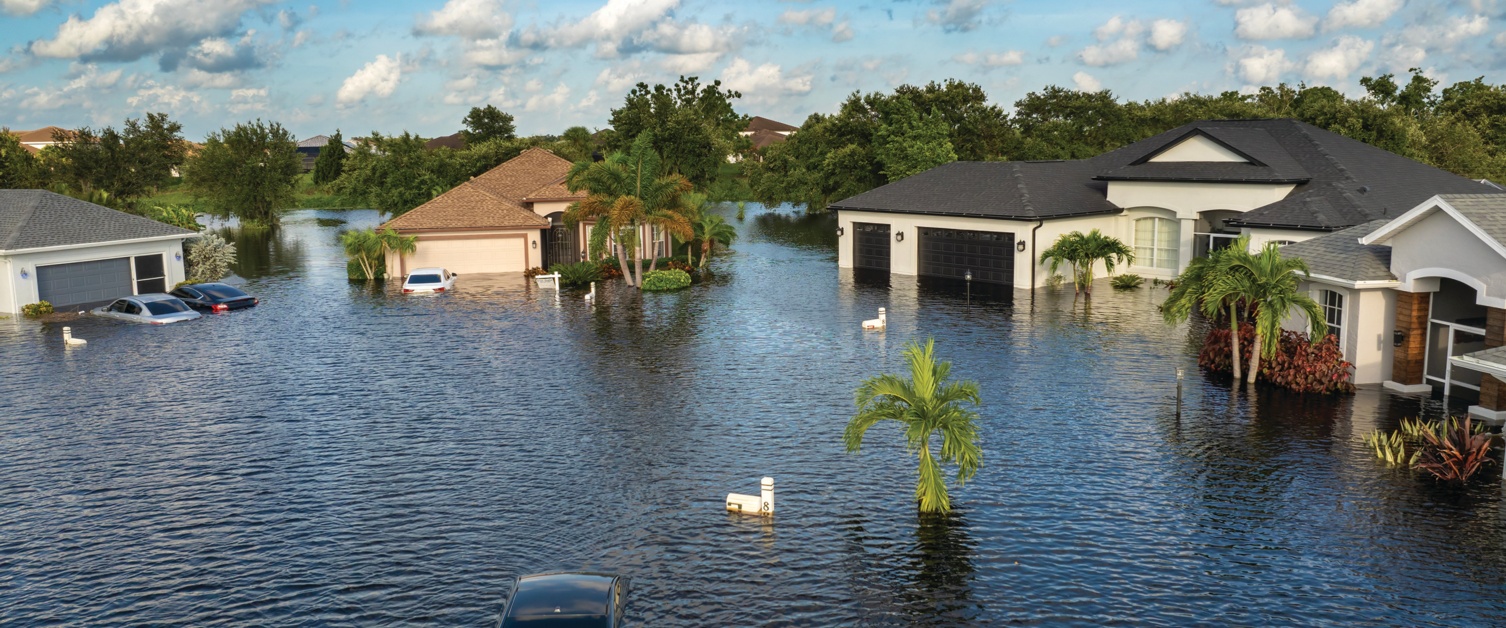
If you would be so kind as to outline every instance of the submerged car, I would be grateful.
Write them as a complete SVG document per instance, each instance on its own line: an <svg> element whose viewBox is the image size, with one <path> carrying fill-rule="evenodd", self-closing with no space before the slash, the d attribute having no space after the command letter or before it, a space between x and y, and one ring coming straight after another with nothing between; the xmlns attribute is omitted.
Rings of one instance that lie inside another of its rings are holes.
<svg viewBox="0 0 1506 628"><path fill-rule="evenodd" d="M235 287L222 283L202 283L181 286L173 290L170 294L178 298L192 308L208 310L214 313L221 313L255 306L259 303L258 299Z"/></svg>
<svg viewBox="0 0 1506 628"><path fill-rule="evenodd" d="M453 288L457 275L443 268L432 267L416 269L409 273L404 282L402 289L402 293L424 293L428 292L441 293Z"/></svg>
<svg viewBox="0 0 1506 628"><path fill-rule="evenodd" d="M129 321L159 325L201 318L200 314L176 297L166 294L157 293L131 296L118 299L109 305L93 309L91 313L95 315Z"/></svg>
<svg viewBox="0 0 1506 628"><path fill-rule="evenodd" d="M521 576L515 579L511 597L501 613L497 624L497 628L616 628L623 625L628 589L628 578L616 575L599 573L544 573Z"/></svg>

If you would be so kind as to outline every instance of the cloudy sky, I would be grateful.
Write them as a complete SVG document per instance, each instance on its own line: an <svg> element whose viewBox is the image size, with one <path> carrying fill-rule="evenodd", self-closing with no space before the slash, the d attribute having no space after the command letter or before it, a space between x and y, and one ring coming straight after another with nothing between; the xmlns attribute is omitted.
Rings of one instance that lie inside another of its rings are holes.
<svg viewBox="0 0 1506 628"><path fill-rule="evenodd" d="M798 124L811 112L830 112L853 90L878 91L953 77L980 84L1005 108L1022 95L1047 85L1110 90L1122 97L1145 100L1185 92L1215 92L1283 82L1330 85L1355 94L1359 77L1420 67L1445 82L1484 77L1491 83L1506 83L1506 0L913 0L842 2L827 0L440 0L399 2L363 0L281 2L274 0L0 0L0 127L115 125L149 111L168 111L194 140L217 128L257 117L279 121L301 138L341 128L347 135L408 130L428 137L454 132L470 107L490 102L516 115L521 133L558 133L572 124L600 128L636 81L672 83L679 74L698 75L742 92L739 111Z"/></svg>

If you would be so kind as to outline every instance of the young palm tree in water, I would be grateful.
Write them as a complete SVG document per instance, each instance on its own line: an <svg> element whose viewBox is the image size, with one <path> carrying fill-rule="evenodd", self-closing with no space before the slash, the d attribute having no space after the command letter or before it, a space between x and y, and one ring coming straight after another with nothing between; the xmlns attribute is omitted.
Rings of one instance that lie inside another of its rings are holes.
<svg viewBox="0 0 1506 628"><path fill-rule="evenodd" d="M736 238L737 234L733 226L727 223L721 215L703 212L697 221L693 224L695 240L700 243L701 255L698 267L705 268L714 249L715 245L729 246Z"/></svg>
<svg viewBox="0 0 1506 628"><path fill-rule="evenodd" d="M1313 341L1321 340L1327 333L1327 325L1321 308L1316 301L1299 290L1299 272L1304 276L1311 276L1307 266L1301 258L1284 258L1275 242L1268 242L1258 254L1248 254L1241 250L1230 253L1222 265L1227 269L1217 279L1205 298L1226 302L1244 302L1247 309L1254 309L1255 338L1249 365L1246 371L1246 382L1253 384L1257 379L1261 359L1273 356L1279 347L1282 321L1294 311L1305 316L1309 322Z"/></svg>
<svg viewBox="0 0 1506 628"><path fill-rule="evenodd" d="M918 456L919 464L915 498L922 513L944 513L951 509L942 463L957 465L956 480L960 486L971 479L982 465L977 426L978 413L963 404L970 404L975 407L981 403L978 383L971 381L949 382L950 362L937 362L934 355L934 340L929 340L923 346L913 341L906 345L902 353L909 368L909 378L891 374L883 374L864 381L856 391L857 413L845 428L844 441L848 452L859 453L866 430L882 421L895 421L903 426L908 449ZM941 437L939 452L932 450L932 436Z"/></svg>
<svg viewBox="0 0 1506 628"><path fill-rule="evenodd" d="M683 239L692 237L693 231L689 217L695 209L688 206L686 195L694 188L686 178L678 174L664 174L662 160L652 148L652 133L646 131L635 140L628 153L615 153L600 162L584 161L576 163L566 175L567 188L572 191L586 190L588 197L571 205L564 215L565 221L572 226L583 220L594 220L596 224L590 235L591 251L601 250L609 240L616 242L622 252L617 257L628 286L640 286L643 274L639 233L643 225L652 225ZM629 267L629 258L633 258L634 265Z"/></svg>
<svg viewBox="0 0 1506 628"><path fill-rule="evenodd" d="M1134 260L1133 250L1118 239L1104 235L1096 228L1086 234L1076 231L1062 235L1046 250L1042 252L1040 262L1050 262L1050 269L1053 275L1062 264L1072 267L1075 291L1091 295L1095 264L1102 261L1107 271L1111 276L1117 263L1128 263Z"/></svg>
<svg viewBox="0 0 1506 628"><path fill-rule="evenodd" d="M1227 247L1211 252L1207 257L1194 259L1178 277L1175 286L1161 307L1164 320L1169 324L1179 324L1187 320L1195 309L1211 319L1226 311L1229 317L1231 332L1231 362L1234 380L1239 382L1242 378L1242 370L1239 332L1238 301L1227 294L1223 299L1209 299L1219 281L1230 272L1231 264L1234 260L1248 258L1248 236L1242 236Z"/></svg>

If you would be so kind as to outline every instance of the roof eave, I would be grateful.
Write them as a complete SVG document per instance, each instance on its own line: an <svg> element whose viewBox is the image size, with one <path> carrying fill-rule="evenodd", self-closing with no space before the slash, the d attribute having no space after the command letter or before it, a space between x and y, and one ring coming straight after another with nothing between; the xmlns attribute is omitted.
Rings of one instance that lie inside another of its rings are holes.
<svg viewBox="0 0 1506 628"><path fill-rule="evenodd" d="M1312 281L1354 289L1375 289L1399 287L1402 283L1397 280L1354 280L1313 273L1315 274L1302 276Z"/></svg>
<svg viewBox="0 0 1506 628"><path fill-rule="evenodd" d="M1250 184L1301 184L1310 182L1311 178L1211 178L1189 177L1163 177L1151 176L1139 177L1104 175L1094 176L1094 180L1111 181L1188 182Z"/></svg>
<svg viewBox="0 0 1506 628"><path fill-rule="evenodd" d="M171 240L184 240L197 237L198 233L186 232L182 234L176 234L117 240L29 248L0 250L0 255L7 256L19 254L31 254L82 248L88 248Z"/></svg>
<svg viewBox="0 0 1506 628"><path fill-rule="evenodd" d="M948 212L903 210L829 205L826 209L840 211L861 211L881 213L909 214L939 216L1034 221L1117 213L1124 210L1117 207L1106 209L1045 216L1031 215L1006 215Z"/></svg>

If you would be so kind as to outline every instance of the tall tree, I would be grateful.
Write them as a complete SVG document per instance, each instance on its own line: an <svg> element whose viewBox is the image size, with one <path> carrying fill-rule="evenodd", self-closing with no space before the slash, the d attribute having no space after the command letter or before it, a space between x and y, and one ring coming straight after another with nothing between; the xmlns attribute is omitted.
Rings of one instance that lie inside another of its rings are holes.
<svg viewBox="0 0 1506 628"><path fill-rule="evenodd" d="M978 443L977 412L963 404L975 407L981 403L978 383L971 381L949 382L951 362L935 360L934 340L928 339L924 346L912 341L905 346L903 354L909 372L907 377L891 374L883 374L864 381L856 391L855 400L858 410L845 429L843 438L848 452L858 453L867 430L883 421L894 421L902 426L908 450L916 454L919 462L915 498L920 511L926 513L950 511L951 504L941 464L949 463L957 466L956 480L960 486L971 479L982 465L982 450ZM941 436L939 451L933 451L932 436Z"/></svg>
<svg viewBox="0 0 1506 628"><path fill-rule="evenodd" d="M1232 294L1220 292L1218 299L1210 298L1228 273L1232 271L1231 264L1236 257L1248 256L1248 236L1242 236L1229 246L1212 252L1208 256L1194 259L1178 277L1169 295L1160 307L1164 320L1169 324L1179 324L1186 321L1194 311L1200 311L1206 316L1213 320L1226 311L1231 331L1231 362L1235 381L1242 379L1240 336L1239 300Z"/></svg>
<svg viewBox="0 0 1506 628"><path fill-rule="evenodd" d="M341 132L337 129L322 149L315 161L313 175L313 182L317 184L325 184L333 182L338 179L342 172L347 153Z"/></svg>
<svg viewBox="0 0 1506 628"><path fill-rule="evenodd" d="M682 77L672 86L639 84L627 95L623 106L612 110L610 121L615 133L607 148L619 151L628 149L644 132L653 131L653 148L661 157L665 172L682 175L698 186L705 186L715 179L718 169L745 139L738 134L747 126L747 118L733 111L731 101L741 97L739 92L721 89L720 80L703 86L697 77Z"/></svg>
<svg viewBox="0 0 1506 628"><path fill-rule="evenodd" d="M942 83L932 82L923 87L903 85L895 89L893 99L911 102L917 112L930 112L944 120L947 137L955 152L957 160L980 161L998 158L1018 142L1018 138L1010 126L1008 116L999 106L989 104L987 95L979 85L954 79L948 79Z"/></svg>
<svg viewBox="0 0 1506 628"><path fill-rule="evenodd" d="M40 164L36 157L19 142L18 138L5 128L0 127L0 189L20 189L44 187L44 179Z"/></svg>
<svg viewBox="0 0 1506 628"><path fill-rule="evenodd" d="M516 131L513 116L500 110L491 104L481 107L473 107L463 120L464 128L462 134L468 146L483 142L495 140L510 140L516 138Z"/></svg>
<svg viewBox="0 0 1506 628"><path fill-rule="evenodd" d="M468 147L464 154L449 150L424 150L424 140L408 132L393 137L374 132L366 139L364 149L352 152L346 159L342 175L335 184L335 189L347 197L363 199L370 207L395 215L400 215L432 199L473 176L467 157L475 147ZM482 146L494 144L486 141Z"/></svg>
<svg viewBox="0 0 1506 628"><path fill-rule="evenodd" d="M186 159L187 144L181 136L181 124L172 121L163 113L149 113L145 120L127 119L121 131L109 126L96 130L86 127L73 130L54 130L51 163L54 179L72 190L86 194L99 190L119 199L128 200L142 196L164 184Z"/></svg>
<svg viewBox="0 0 1506 628"><path fill-rule="evenodd" d="M185 180L196 196L203 199L214 213L223 217L234 215L246 224L273 226L278 225L281 209L292 206L295 200L293 191L295 178L302 172L302 162L292 135L277 122L265 123L259 119L209 134L201 151L185 165Z"/></svg>
<svg viewBox="0 0 1506 628"><path fill-rule="evenodd" d="M949 139L947 122L935 108L924 118L909 101L900 99L892 105L894 110L879 128L874 139L875 156L883 166L883 172L888 181L892 182L956 160L957 156Z"/></svg>
<svg viewBox="0 0 1506 628"><path fill-rule="evenodd" d="M689 240L693 235L690 217L694 211L685 196L694 188L688 179L678 174L663 175L659 156L653 149L653 133L643 132L627 153L614 153L601 162L583 161L575 164L566 176L567 187L572 191L586 190L588 197L571 205L564 217L568 225L588 220L596 221L589 238L592 252L602 250L608 242L616 243L621 252L617 257L625 279L630 286L640 286L643 273L640 227L646 225L658 227L683 240Z"/></svg>

